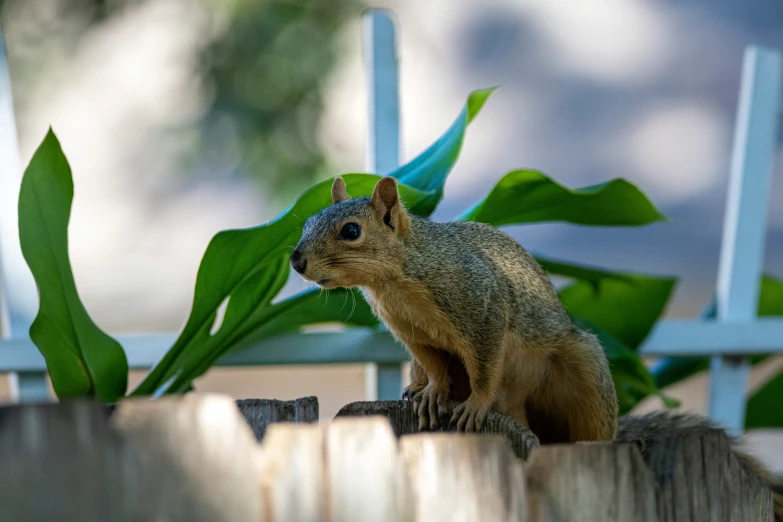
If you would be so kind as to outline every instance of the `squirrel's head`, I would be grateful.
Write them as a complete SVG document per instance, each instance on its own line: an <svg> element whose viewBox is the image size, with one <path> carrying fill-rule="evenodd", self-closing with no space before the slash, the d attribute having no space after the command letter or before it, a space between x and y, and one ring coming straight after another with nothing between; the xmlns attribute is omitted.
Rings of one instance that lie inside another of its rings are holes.
<svg viewBox="0 0 783 522"><path fill-rule="evenodd" d="M369 286L378 281L392 276L399 271L400 263L395 261L401 257L403 241L408 228L409 216L401 203L395 178L385 176L376 184L371 197L361 197L351 198L347 193L345 183L341 177L336 177L332 186L332 205L311 217L305 223L301 239L290 257L291 266L305 279L314 282L322 288Z"/></svg>

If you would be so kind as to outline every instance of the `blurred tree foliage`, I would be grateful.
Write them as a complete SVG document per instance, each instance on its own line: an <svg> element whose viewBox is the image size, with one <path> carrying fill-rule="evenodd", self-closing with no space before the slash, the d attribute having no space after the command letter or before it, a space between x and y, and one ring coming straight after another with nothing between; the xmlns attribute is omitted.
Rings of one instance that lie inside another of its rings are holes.
<svg viewBox="0 0 783 522"><path fill-rule="evenodd" d="M223 20L222 27L200 52L196 74L210 93L209 104L196 129L197 142L187 163L206 165L212 163L209 153L220 155L220 151L238 151L238 163L234 170L235 174L254 177L275 194L297 194L316 180L327 176L327 162L317 140L318 124L322 114L324 82L339 60L338 36L344 23L361 15L364 0L198 0L208 15ZM33 83L36 72L53 53L68 53L91 28L108 22L124 10L157 0L0 0L0 22L5 22L12 12L14 23L26 24L25 41L37 49L33 54L28 47L25 58L10 62L15 84L21 84L14 95L24 103L25 83Z"/></svg>
<svg viewBox="0 0 783 522"><path fill-rule="evenodd" d="M233 145L220 141L238 139L244 166L254 174L275 184L278 192L285 187L290 195L298 194L316 179L325 176L325 160L317 141L317 129L323 106L322 85L338 59L337 35L346 19L360 15L360 0L313 0L279 1L239 0L234 2L227 30L205 50L202 56L205 81L211 82L215 95L210 110L202 121L200 136L221 148ZM223 132L223 122L230 122L233 132Z"/></svg>

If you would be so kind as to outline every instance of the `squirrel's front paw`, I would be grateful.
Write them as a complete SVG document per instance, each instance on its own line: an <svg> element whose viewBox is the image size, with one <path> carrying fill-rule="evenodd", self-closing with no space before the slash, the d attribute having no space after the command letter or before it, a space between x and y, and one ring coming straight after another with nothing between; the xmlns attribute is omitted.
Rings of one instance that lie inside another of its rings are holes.
<svg viewBox="0 0 783 522"><path fill-rule="evenodd" d="M419 383L413 382L407 386L404 391L402 397L403 400L412 401L416 395L422 391L427 385Z"/></svg>
<svg viewBox="0 0 783 522"><path fill-rule="evenodd" d="M491 405L481 404L471 395L467 400L455 408L451 419L450 424L457 422L457 431L472 432L476 432L480 431L488 413Z"/></svg>
<svg viewBox="0 0 783 522"><path fill-rule="evenodd" d="M439 424L438 420L439 416L443 416L447 414L447 403L449 392L449 388L448 384L442 385L437 385L432 381L413 397L414 407L418 414L419 418L419 423L418 430L425 430L428 425L431 430L438 428Z"/></svg>

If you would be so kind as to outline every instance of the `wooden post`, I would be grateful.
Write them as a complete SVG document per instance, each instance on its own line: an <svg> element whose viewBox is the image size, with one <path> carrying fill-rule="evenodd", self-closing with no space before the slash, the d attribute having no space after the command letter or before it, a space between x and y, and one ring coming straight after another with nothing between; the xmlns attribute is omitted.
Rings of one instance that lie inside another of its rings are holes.
<svg viewBox="0 0 783 522"><path fill-rule="evenodd" d="M410 401L375 401L350 403L338 411L336 417L382 416L388 419L396 436L400 436L419 433L418 426L418 418ZM515 455L521 459L527 459L532 449L539 446L538 438L529 430L512 418L495 412L490 412L481 431L482 434L498 434L504 436L510 445ZM453 430L444 426L445 422L441 422L441 427L436 431L445 432ZM449 406L450 413L457 403L453 401ZM442 420L449 421L450 416Z"/></svg>
<svg viewBox="0 0 783 522"><path fill-rule="evenodd" d="M414 520L414 496L398 448L397 441L387 420L380 417L370 417L362 419L335 419L326 430L326 459L329 464L326 476L329 485L327 489L327 502L330 515L329 521L362 522L369 520L380 522L402 522Z"/></svg>
<svg viewBox="0 0 783 522"><path fill-rule="evenodd" d="M772 496L751 467L734 456L725 432L707 429L676 437L661 433L630 443L589 443L535 447L526 462L516 458L503 435L423 433L396 438L388 419L377 416L336 418L330 425L280 423L270 424L260 445L232 400L228 397L192 394L157 400L131 400L111 406L82 402L0 408L0 519L18 522L62 520L131 522L145 520L305 522L359 521L448 522L640 521L673 522L773 521Z"/></svg>
<svg viewBox="0 0 783 522"><path fill-rule="evenodd" d="M192 395L170 399L126 401L110 408L98 403L66 402L58 404L0 407L0 519L18 522L37 522L45 520L76 520L83 522L158 520L187 520L195 522L257 521L261 517L254 463L257 447L253 436L230 397Z"/></svg>
<svg viewBox="0 0 783 522"><path fill-rule="evenodd" d="M717 321L729 323L747 323L756 319L765 244L767 211L780 108L782 67L780 54L773 51L753 46L746 49L735 134L717 285ZM749 363L746 357L715 355L711 358L710 381L708 405L710 417L733 435L740 436L744 427Z"/></svg>
<svg viewBox="0 0 783 522"><path fill-rule="evenodd" d="M429 435L409 435L401 438L401 451L407 465L412 486L416 499L416 520L422 521L465 522L480 521L485 522L528 521L528 513L525 498L525 484L522 463L516 458L502 435L477 435L433 434Z"/></svg>
<svg viewBox="0 0 783 522"><path fill-rule="evenodd" d="M673 436L666 433L658 433L640 439L637 444L642 448L643 456L655 478L658 492L658 511L661 522L690 521L728 522L736 520L773 521L772 492L761 483L755 471L748 464L741 461L733 454L730 441L725 432L719 429L700 427L691 434L680 434Z"/></svg>
<svg viewBox="0 0 783 522"><path fill-rule="evenodd" d="M326 462L324 456L323 427L316 425L300 425L280 423L269 426L259 457L258 473L262 504L262 522L277 522L298 520L312 522L328 522L328 517L325 490L325 470Z"/></svg>
<svg viewBox="0 0 783 522"><path fill-rule="evenodd" d="M130 400L119 403L112 417L112 426L128 443L128 448L140 463L140 471L131 485L128 480L124 487L132 492L134 486L140 488L143 494L137 501L149 511L148 520L174 519L198 521L257 521L260 517L260 500L258 496L255 463L257 444L252 432L229 396L188 394L183 396L154 400Z"/></svg>
<svg viewBox="0 0 783 522"><path fill-rule="evenodd" d="M311 396L288 401L261 399L245 399L236 401L237 406L252 430L258 442L262 440L269 425L276 422L312 423L319 421L319 406L317 397Z"/></svg>
<svg viewBox="0 0 783 522"><path fill-rule="evenodd" d="M637 448L631 445L613 446L610 442L586 445L563 445L545 446L535 449L525 467L528 490L528 503L532 522L555 522L563 520L657 522L655 484L652 473L645 464Z"/></svg>

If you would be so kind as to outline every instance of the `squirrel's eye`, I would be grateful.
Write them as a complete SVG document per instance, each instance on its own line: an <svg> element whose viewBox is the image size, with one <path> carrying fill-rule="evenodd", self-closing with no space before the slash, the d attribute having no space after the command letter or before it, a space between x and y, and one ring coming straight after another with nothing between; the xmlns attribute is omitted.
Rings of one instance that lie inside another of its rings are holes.
<svg viewBox="0 0 783 522"><path fill-rule="evenodd" d="M344 224L338 235L338 239L350 240L354 240L358 239L361 233L361 228L359 224L351 222Z"/></svg>

